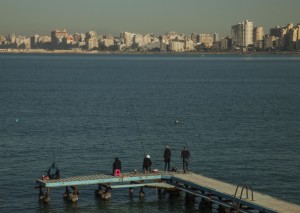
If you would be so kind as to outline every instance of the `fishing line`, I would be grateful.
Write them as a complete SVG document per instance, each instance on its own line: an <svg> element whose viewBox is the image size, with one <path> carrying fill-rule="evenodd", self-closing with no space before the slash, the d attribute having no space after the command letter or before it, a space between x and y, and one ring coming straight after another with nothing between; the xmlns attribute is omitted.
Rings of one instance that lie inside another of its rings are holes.
<svg viewBox="0 0 300 213"><path fill-rule="evenodd" d="M182 126L182 124L178 121L180 120L175 120L175 126L179 126L184 134L185 131ZM188 148L188 144L186 138L184 137L186 147Z"/></svg>
<svg viewBox="0 0 300 213"><path fill-rule="evenodd" d="M185 130L182 126L181 122L179 120L175 120L175 126L179 126L183 132L182 134L184 134ZM188 146L189 148L187 141L185 137L184 137L186 148L189 149ZM191 155L190 158L192 159Z"/></svg>
<svg viewBox="0 0 300 213"><path fill-rule="evenodd" d="M178 154L179 158L178 157L174 157L174 152L176 152L171 150L173 149L169 146L170 149L172 154L171 153L171 157L172 155L170 163L172 169L174 167L178 169L181 164L180 155L179 156ZM172 126L167 125L168 129L172 131L173 132L172 136L173 140L175 140L174 135L175 132L176 134L176 130L173 128L170 127ZM170 146L172 144L171 142ZM172 165L173 163L173 167ZM174 146L173 147L174 149Z"/></svg>
<svg viewBox="0 0 300 213"><path fill-rule="evenodd" d="M141 144L142 144L142 147L143 151L145 157L146 154L145 153L144 144L142 139L140 130L138 121L136 115L134 106L132 102L131 97L130 100L133 110L134 116L138 130L139 135Z"/></svg>
<svg viewBox="0 0 300 213"><path fill-rule="evenodd" d="M112 146L111 145L111 141L108 135L105 134L109 144L111 153L112 153L113 157L115 157ZM106 134L107 131L106 126L105 128L104 123L102 126Z"/></svg>

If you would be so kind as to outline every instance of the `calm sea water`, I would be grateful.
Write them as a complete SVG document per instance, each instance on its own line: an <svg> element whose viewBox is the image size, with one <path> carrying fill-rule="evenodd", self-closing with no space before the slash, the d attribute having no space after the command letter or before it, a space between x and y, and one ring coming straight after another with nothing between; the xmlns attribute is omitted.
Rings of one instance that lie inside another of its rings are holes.
<svg viewBox="0 0 300 213"><path fill-rule="evenodd" d="M163 169L162 157L165 144L169 145L172 151L172 165L181 168L180 153L183 146L187 145L191 151L192 159L189 167L194 172L235 184L250 184L255 190L299 204L300 190L300 56L200 56L136 55L8 55L0 54L0 212L191 212L198 211L198 204L185 204L184 197L171 198L166 194L159 196L152 190L146 190L146 199L140 200L137 195L130 199L127 190L113 190L111 202L98 201L94 196L95 186L80 187L80 198L77 204L64 203L62 199L64 189L58 188L52 191L51 204L47 206L38 204L38 190L34 188L36 178L41 176L53 161L53 151L63 177L110 172L114 156L120 156L125 171L141 170L144 153L150 154L155 168ZM175 119L180 122L180 126L174 126Z"/></svg>

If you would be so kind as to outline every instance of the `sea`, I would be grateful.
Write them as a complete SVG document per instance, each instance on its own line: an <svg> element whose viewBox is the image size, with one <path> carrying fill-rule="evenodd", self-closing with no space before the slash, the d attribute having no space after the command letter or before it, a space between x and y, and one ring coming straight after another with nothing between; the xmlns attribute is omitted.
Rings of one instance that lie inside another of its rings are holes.
<svg viewBox="0 0 300 213"><path fill-rule="evenodd" d="M130 54L73 55L69 54L0 54L0 212L150 212L204 212L199 206L199 202L186 203L184 195L172 197L167 193L157 194L154 189L145 189L146 197L140 200L137 188L133 197L129 197L128 189L116 189L112 191L112 199L108 201L100 200L94 196L95 185L79 187L79 203L70 203L62 200L64 188L51 189L51 201L49 205L39 203L36 179L45 174L49 166L55 161L61 172L62 177L98 174L111 174L113 159L118 156L122 162L123 172L141 171L144 156L149 154L153 163L152 169L164 170L163 154L166 144L171 148L171 167L182 169L180 154L184 146L189 148L191 155L189 170L199 174L236 185L250 185L254 190L300 205L300 55L230 55ZM217 212L216 206L207 212Z"/></svg>

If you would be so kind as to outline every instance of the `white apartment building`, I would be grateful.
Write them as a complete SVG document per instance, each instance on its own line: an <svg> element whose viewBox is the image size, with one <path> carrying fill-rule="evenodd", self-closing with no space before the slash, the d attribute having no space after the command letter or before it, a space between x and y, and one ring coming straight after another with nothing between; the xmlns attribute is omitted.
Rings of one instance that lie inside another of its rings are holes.
<svg viewBox="0 0 300 213"><path fill-rule="evenodd" d="M220 41L219 36L219 34L215 33L213 35L213 42L216 43L214 42L219 42Z"/></svg>
<svg viewBox="0 0 300 213"><path fill-rule="evenodd" d="M134 33L124 32L121 33L121 38L125 39L124 40L124 44L127 46L125 47L131 47L133 43L133 39L135 35Z"/></svg>
<svg viewBox="0 0 300 213"><path fill-rule="evenodd" d="M194 50L194 42L191 40L186 40L185 43L184 48L185 46L185 51L190 51Z"/></svg>
<svg viewBox="0 0 300 213"><path fill-rule="evenodd" d="M109 47L114 45L114 38L103 38L105 39L101 39L101 43L106 47Z"/></svg>
<svg viewBox="0 0 300 213"><path fill-rule="evenodd" d="M233 26L232 25L231 32L232 36L233 46L238 47L248 47L248 46L253 44L253 22L248 22L250 21L246 20L245 21Z"/></svg>
<svg viewBox="0 0 300 213"><path fill-rule="evenodd" d="M144 35L140 34L135 34L137 35L134 35L133 39L133 43L139 47L143 47L147 45L148 44L152 43L153 39L154 40L152 35L148 34Z"/></svg>
<svg viewBox="0 0 300 213"><path fill-rule="evenodd" d="M87 43L87 48L88 50L92 50L94 48L98 48L99 45L98 42L97 38L89 38L91 39L87 39L86 45Z"/></svg>
<svg viewBox="0 0 300 213"><path fill-rule="evenodd" d="M185 42L179 41L170 41L169 44L169 50L175 52L183 52L185 49Z"/></svg>

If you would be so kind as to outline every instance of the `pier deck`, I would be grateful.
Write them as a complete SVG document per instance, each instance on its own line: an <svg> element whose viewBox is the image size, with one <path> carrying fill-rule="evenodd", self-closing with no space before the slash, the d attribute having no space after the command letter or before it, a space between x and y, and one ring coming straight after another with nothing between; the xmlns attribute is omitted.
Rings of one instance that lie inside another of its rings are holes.
<svg viewBox="0 0 300 213"><path fill-rule="evenodd" d="M195 188L220 197L238 202L254 209L259 210L263 212L269 212L292 213L300 213L300 206L295 204L290 203L255 191L253 191L253 201L251 195L247 198L245 193L241 194L243 195L242 200L239 200L240 195L241 191L241 187L237 192L238 197L234 197L237 186L223 182L210 178L205 177L201 175L191 173L189 174L174 174L171 178L171 180L179 182L190 186Z"/></svg>
<svg viewBox="0 0 300 213"><path fill-rule="evenodd" d="M50 188L68 186L74 186L111 183L111 188L149 187L167 189L173 189L175 188L211 201L224 206L229 207L235 203L243 207L247 206L254 210L267 213L300 213L300 206L254 191L252 200L252 190L250 196L246 195L246 191L242 193L242 188L237 186L220 181L190 172L188 174L184 174L177 172L159 172L157 173L125 173L120 177L116 177L109 175L104 175L102 174L98 175L80 176L65 178L57 180L45 180L37 179L36 183L43 187ZM250 212L252 211L241 208L239 212Z"/></svg>

